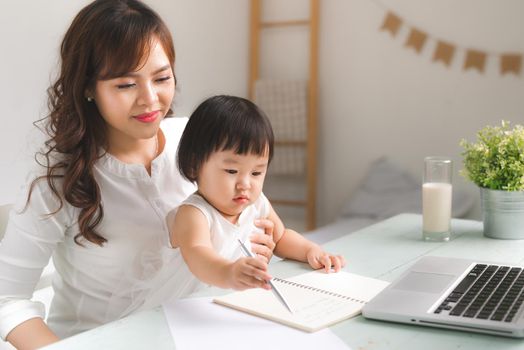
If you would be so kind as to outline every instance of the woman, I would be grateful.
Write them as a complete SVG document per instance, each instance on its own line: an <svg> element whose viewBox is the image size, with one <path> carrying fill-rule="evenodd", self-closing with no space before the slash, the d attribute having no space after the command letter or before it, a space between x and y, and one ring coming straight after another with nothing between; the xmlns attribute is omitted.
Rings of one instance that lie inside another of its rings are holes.
<svg viewBox="0 0 524 350"><path fill-rule="evenodd" d="M61 68L58 79L48 92L50 113L44 120L49 138L37 159L40 167L16 206L0 248L0 335L19 348L32 349L119 318L137 310L154 306L167 297L182 296L177 268L182 262L178 251L169 248L169 237L165 219L166 213L196 189L181 177L175 163L176 148L186 119L163 119L170 115L175 88L174 64L175 54L171 36L167 27L157 14L141 2L134 0L97 0L80 10L66 33L61 46ZM54 296L46 326L43 305L29 300L43 268L52 255L57 272L53 280ZM260 225L268 234L253 236L254 251L269 259L274 245L271 238L272 222L262 221Z"/></svg>

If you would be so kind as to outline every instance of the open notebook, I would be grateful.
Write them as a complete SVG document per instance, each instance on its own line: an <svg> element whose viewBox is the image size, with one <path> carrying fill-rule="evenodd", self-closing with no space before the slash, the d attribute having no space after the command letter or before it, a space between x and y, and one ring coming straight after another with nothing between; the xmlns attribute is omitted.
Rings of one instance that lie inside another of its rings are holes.
<svg viewBox="0 0 524 350"><path fill-rule="evenodd" d="M274 278L273 280L290 305L294 312L290 313L277 299L271 292L261 289L252 289L232 293L214 298L214 302L223 305L309 332L314 332L359 314L363 306L389 284L387 282L341 271L337 273L327 273L320 271L313 271L287 279Z"/></svg>

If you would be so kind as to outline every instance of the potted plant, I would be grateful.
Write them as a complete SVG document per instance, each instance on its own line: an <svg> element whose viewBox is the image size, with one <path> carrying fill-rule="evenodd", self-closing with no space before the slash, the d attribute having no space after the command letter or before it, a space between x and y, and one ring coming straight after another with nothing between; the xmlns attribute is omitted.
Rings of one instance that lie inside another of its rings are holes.
<svg viewBox="0 0 524 350"><path fill-rule="evenodd" d="M522 125L515 125L512 129L509 122L503 120L500 126L486 126L477 133L477 142L473 143L463 140L459 144L465 149L462 153L464 165L461 174L476 184L480 188L484 227L484 235L492 238L509 239L524 239L524 129Z"/></svg>

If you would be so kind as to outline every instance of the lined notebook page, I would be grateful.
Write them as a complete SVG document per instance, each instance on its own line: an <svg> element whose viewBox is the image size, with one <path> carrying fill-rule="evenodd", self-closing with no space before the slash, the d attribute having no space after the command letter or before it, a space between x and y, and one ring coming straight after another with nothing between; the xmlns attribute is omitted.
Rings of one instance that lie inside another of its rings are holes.
<svg viewBox="0 0 524 350"><path fill-rule="evenodd" d="M215 298L214 302L242 311L288 325L309 332L313 332L359 314L364 304L370 300L389 284L383 281L345 272L333 273L328 274L320 271L313 271L286 280L274 279L274 282L286 299L294 311L293 315L279 302L272 292L260 289L252 289L240 292L236 292Z"/></svg>

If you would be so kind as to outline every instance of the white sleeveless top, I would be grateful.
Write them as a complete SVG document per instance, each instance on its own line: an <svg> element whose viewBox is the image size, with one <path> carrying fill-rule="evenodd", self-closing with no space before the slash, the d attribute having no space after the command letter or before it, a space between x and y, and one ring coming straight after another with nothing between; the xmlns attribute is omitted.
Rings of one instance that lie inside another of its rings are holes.
<svg viewBox="0 0 524 350"><path fill-rule="evenodd" d="M229 260L235 260L244 256L241 250L237 239L241 239L245 244L248 249L251 249L251 243L249 237L254 233L263 233L263 231L254 225L254 220L262 218L267 218L270 210L270 205L268 200L262 192L260 196L254 203L244 209L239 218L237 224L233 224L223 217L220 212L205 200L201 195L194 193L183 201L182 205L189 205L195 207L201 211L208 221L212 245L215 251L222 257ZM191 277L187 279L187 283L185 287L178 285L177 289L185 294L195 292L208 286L192 275L188 267L184 264L184 268ZM174 215L175 210L168 215Z"/></svg>

